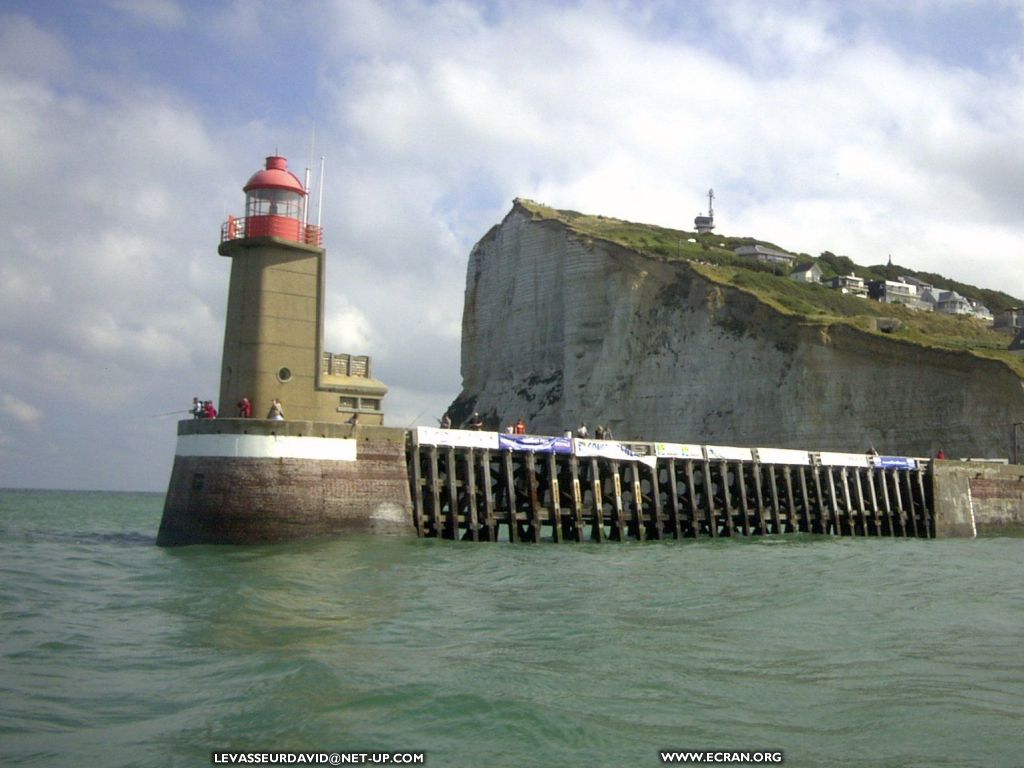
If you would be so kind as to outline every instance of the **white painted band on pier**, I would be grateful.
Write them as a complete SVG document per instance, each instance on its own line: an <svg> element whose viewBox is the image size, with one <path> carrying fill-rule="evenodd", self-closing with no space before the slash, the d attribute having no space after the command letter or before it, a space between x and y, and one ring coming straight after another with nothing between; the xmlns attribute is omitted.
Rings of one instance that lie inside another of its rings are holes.
<svg viewBox="0 0 1024 768"><path fill-rule="evenodd" d="M348 438L331 438L238 434L195 434L178 436L175 455L185 457L287 458L339 461L355 461L357 457L357 440Z"/></svg>

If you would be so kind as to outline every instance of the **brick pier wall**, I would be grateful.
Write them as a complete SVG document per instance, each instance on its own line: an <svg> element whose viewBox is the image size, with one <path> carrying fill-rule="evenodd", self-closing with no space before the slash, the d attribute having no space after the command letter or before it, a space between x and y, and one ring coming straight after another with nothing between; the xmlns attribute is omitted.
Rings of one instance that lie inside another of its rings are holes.
<svg viewBox="0 0 1024 768"><path fill-rule="evenodd" d="M299 436L356 440L356 461L303 458L176 455L157 541L162 547L191 544L251 544L360 532L412 533L411 499L407 475L404 430L378 427L352 427L311 422L267 422L251 420L218 420L180 423L178 435L212 434Z"/></svg>

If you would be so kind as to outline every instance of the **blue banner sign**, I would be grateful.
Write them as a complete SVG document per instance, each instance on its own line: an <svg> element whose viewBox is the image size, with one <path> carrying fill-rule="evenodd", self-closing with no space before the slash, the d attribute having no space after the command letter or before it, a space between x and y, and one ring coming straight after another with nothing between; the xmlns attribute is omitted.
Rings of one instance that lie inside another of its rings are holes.
<svg viewBox="0 0 1024 768"><path fill-rule="evenodd" d="M564 437L554 437L498 433L499 448L503 450L524 451L547 453L572 454L572 439Z"/></svg>
<svg viewBox="0 0 1024 768"><path fill-rule="evenodd" d="M913 459L905 457L893 456L876 456L874 459L875 466L887 469L906 469L911 470L917 468L917 462Z"/></svg>

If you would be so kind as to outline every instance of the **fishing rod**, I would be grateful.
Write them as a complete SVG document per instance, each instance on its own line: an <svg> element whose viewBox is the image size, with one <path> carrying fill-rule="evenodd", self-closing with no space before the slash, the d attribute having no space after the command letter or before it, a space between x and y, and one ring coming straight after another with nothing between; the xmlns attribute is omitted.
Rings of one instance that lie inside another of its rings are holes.
<svg viewBox="0 0 1024 768"><path fill-rule="evenodd" d="M410 428L417 423L422 416L429 408L429 406L423 409L407 426L406 429Z"/></svg>
<svg viewBox="0 0 1024 768"><path fill-rule="evenodd" d="M177 414L186 413L184 414L192 413L192 411L188 409L183 410L177 410L169 412L157 414L152 414L147 417L151 418L161 418Z"/></svg>

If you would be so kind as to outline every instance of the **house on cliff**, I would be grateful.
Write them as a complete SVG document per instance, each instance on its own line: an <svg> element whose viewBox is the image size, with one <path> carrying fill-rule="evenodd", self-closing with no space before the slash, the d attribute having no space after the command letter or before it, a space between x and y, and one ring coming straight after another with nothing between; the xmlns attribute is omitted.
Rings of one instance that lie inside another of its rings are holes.
<svg viewBox="0 0 1024 768"><path fill-rule="evenodd" d="M869 297L883 303L900 304L915 309L931 309L930 303L922 300L918 285L901 281L877 280L868 282L868 293Z"/></svg>
<svg viewBox="0 0 1024 768"><path fill-rule="evenodd" d="M1024 328L1024 307L1013 307L999 313L994 318L994 328L999 329L1007 329L1012 332Z"/></svg>
<svg viewBox="0 0 1024 768"><path fill-rule="evenodd" d="M787 268L791 267L795 259L792 255L757 244L753 245L746 245L736 248L734 252L738 256L750 258L762 263L782 266Z"/></svg>
<svg viewBox="0 0 1024 768"><path fill-rule="evenodd" d="M822 273L821 269L815 261L814 263L797 266L790 275L790 279L799 282L818 284L822 281Z"/></svg>
<svg viewBox="0 0 1024 768"><path fill-rule="evenodd" d="M836 276L825 283L829 287L842 293L865 298L868 298L868 289L863 278L852 274Z"/></svg>

